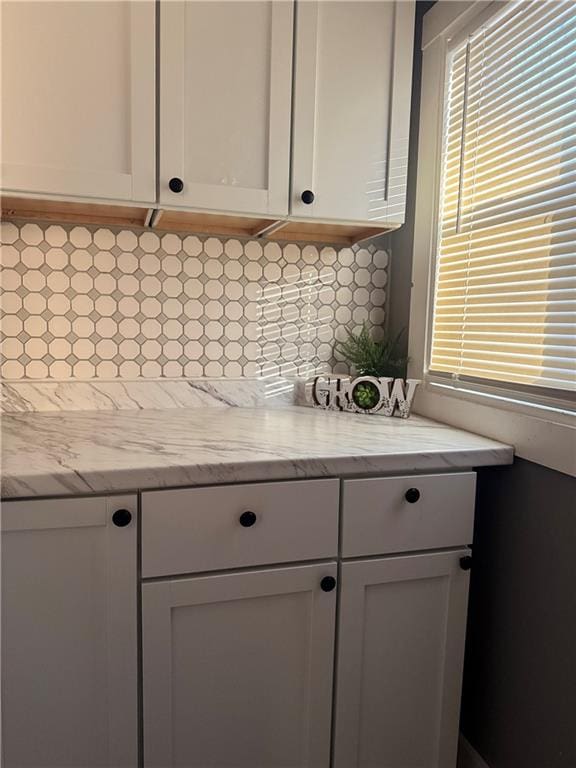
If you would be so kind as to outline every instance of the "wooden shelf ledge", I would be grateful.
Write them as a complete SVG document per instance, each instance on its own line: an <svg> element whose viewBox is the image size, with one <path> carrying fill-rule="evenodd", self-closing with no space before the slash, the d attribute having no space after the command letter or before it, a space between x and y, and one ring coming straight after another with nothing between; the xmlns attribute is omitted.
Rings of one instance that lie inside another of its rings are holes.
<svg viewBox="0 0 576 768"><path fill-rule="evenodd" d="M0 200L2 218L6 220L17 219L122 227L140 227L163 231L187 232L197 234L247 238L258 238L275 241L317 243L342 246L349 246L394 230L400 225L391 225L341 222L321 222L308 220L282 219L143 207L131 205L97 203L26 197L4 196Z"/></svg>

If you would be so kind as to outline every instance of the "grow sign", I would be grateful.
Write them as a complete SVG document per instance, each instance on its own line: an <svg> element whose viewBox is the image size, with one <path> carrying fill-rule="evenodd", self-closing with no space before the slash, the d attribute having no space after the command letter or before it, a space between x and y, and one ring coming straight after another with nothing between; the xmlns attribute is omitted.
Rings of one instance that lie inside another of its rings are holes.
<svg viewBox="0 0 576 768"><path fill-rule="evenodd" d="M415 392L420 380L412 379L403 380L384 377L361 376L354 379L326 374L318 376L313 380L312 393L313 406L326 409L360 413L373 413L381 411L383 415L392 416L397 412L400 417L408 418Z"/></svg>

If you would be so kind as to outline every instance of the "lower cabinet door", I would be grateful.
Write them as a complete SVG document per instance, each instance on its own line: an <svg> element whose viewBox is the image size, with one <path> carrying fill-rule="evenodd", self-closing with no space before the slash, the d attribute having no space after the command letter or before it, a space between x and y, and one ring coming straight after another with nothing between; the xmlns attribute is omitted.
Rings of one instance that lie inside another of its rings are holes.
<svg viewBox="0 0 576 768"><path fill-rule="evenodd" d="M339 648L338 652L335 731L335 768L456 768L456 758L469 574L460 568L460 558L468 554L468 550L344 562L342 567Z"/></svg>
<svg viewBox="0 0 576 768"><path fill-rule="evenodd" d="M336 591L333 587L337 564L329 563L144 583L142 600L143 626L144 768L277 768L328 768L330 759L331 710Z"/></svg>
<svg viewBox="0 0 576 768"><path fill-rule="evenodd" d="M138 764L137 543L136 525L137 496L3 502L2 510L2 768L135 768Z"/></svg>

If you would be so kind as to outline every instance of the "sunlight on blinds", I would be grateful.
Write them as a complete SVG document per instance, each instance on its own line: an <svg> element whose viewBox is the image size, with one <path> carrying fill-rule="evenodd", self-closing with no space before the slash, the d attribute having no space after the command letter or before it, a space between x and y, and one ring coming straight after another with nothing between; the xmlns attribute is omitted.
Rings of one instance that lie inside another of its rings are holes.
<svg viewBox="0 0 576 768"><path fill-rule="evenodd" d="M441 201L430 370L447 374L576 391L576 4L571 0L513 2L449 54L444 129Z"/></svg>

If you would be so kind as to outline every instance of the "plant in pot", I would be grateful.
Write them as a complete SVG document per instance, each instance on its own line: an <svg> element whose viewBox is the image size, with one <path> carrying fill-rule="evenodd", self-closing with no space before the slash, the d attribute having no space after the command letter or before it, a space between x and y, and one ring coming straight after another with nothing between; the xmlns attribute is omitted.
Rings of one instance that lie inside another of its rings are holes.
<svg viewBox="0 0 576 768"><path fill-rule="evenodd" d="M354 369L359 376L404 378L408 359L399 353L399 345L403 330L394 339L384 338L381 342L373 339L365 322L357 334L347 329L347 338L343 341L336 344L335 350L350 367ZM365 381L356 383L352 391L352 397L356 405L363 410L369 410L374 407L379 400L380 396L378 389L372 382Z"/></svg>

